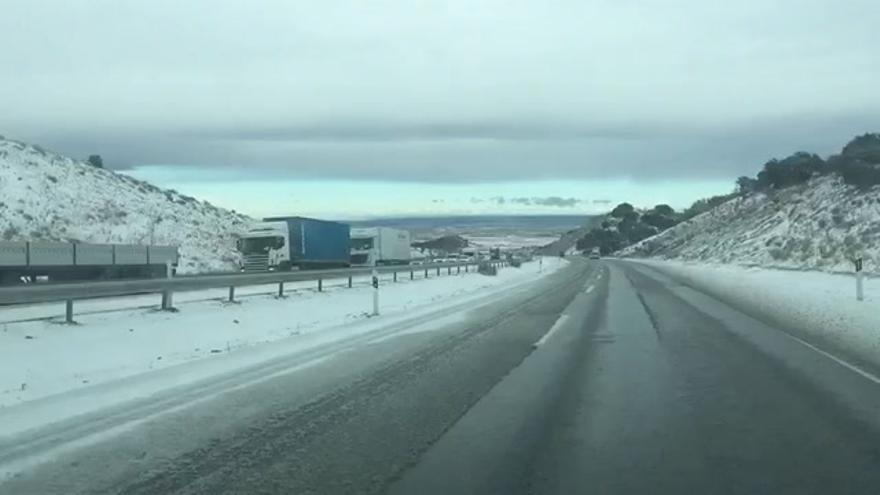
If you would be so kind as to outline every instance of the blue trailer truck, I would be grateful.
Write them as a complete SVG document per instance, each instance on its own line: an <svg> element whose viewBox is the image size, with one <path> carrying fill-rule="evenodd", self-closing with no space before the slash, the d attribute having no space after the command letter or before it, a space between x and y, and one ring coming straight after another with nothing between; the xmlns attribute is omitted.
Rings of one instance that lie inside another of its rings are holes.
<svg viewBox="0 0 880 495"><path fill-rule="evenodd" d="M347 267L350 263L350 226L342 223L293 216L295 217L269 217L254 225L237 241L237 247L242 256L240 270L249 272L289 270L293 268L306 269Z"/></svg>

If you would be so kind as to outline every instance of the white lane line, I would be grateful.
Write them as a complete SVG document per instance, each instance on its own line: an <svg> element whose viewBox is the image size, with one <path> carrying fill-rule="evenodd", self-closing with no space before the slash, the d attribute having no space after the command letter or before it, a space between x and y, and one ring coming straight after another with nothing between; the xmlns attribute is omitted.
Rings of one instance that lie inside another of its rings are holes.
<svg viewBox="0 0 880 495"><path fill-rule="evenodd" d="M591 285L584 291L587 293L589 293L593 291L595 286Z"/></svg>
<svg viewBox="0 0 880 495"><path fill-rule="evenodd" d="M793 335L783 332L781 332L785 335L795 341L826 357L850 370L879 385L880 385L880 378L873 374L845 361Z"/></svg>
<svg viewBox="0 0 880 495"><path fill-rule="evenodd" d="M538 341L533 344L533 347L537 348L544 344L567 320L570 316L563 314L557 320L548 332Z"/></svg>

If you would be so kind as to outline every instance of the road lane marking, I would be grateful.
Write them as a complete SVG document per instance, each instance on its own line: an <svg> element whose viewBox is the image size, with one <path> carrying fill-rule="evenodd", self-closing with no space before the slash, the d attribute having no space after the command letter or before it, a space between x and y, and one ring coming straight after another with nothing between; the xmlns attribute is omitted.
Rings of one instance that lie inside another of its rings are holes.
<svg viewBox="0 0 880 495"><path fill-rule="evenodd" d="M839 358L805 341L797 337L786 332L782 332L782 334L820 354L828 358L846 368L879 385L880 385L880 378L873 374L862 369Z"/></svg>
<svg viewBox="0 0 880 495"><path fill-rule="evenodd" d="M557 320L548 332L532 345L535 348L539 347L545 343L567 320L569 316L563 313Z"/></svg>
<svg viewBox="0 0 880 495"><path fill-rule="evenodd" d="M595 286L591 285L584 291L587 293L589 293L593 291Z"/></svg>

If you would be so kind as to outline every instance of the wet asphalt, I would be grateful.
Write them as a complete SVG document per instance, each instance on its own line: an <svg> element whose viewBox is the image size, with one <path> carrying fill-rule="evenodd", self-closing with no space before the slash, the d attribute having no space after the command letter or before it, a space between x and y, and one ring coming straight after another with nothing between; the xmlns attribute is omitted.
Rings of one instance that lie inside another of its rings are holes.
<svg viewBox="0 0 880 495"><path fill-rule="evenodd" d="M792 339L798 330L772 327L653 270L628 262L577 260L570 267L504 299L477 308L442 329L368 342L303 369L230 391L148 420L93 445L70 452L0 485L0 493L123 493L129 494L456 493L594 493L599 494L664 493L880 493L880 385Z"/></svg>

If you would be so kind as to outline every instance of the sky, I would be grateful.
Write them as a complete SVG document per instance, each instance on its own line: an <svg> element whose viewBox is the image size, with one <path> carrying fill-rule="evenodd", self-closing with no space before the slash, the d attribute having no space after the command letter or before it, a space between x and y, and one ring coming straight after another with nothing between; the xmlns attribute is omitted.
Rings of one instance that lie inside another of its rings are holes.
<svg viewBox="0 0 880 495"><path fill-rule="evenodd" d="M256 216L294 214L355 218L376 216L487 213L597 213L622 200L643 206L664 202L680 208L698 198L730 191L737 175L754 175L765 161L801 150L831 155L857 134L880 130L880 59L878 55L880 3L873 0L777 0L714 2L704 0L410 1L244 1L5 0L0 25L0 134L78 157L99 153L108 167Z"/></svg>

